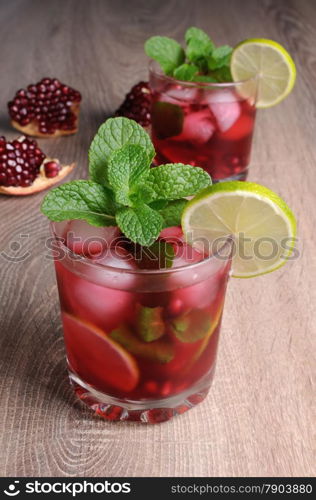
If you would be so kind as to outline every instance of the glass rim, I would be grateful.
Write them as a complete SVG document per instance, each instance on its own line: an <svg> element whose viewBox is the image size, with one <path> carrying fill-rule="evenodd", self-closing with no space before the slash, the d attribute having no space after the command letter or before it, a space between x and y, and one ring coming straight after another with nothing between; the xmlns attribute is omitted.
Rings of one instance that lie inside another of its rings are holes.
<svg viewBox="0 0 316 500"><path fill-rule="evenodd" d="M50 221L50 229L53 236L60 246L65 250L67 254L75 257L74 261L76 261L88 265L88 267L93 267L120 273L136 275L143 275L147 276L154 275L152 276L180 272L195 269L207 263L213 262L219 255L222 250L232 245L233 243L233 235L228 235L225 239L222 245L218 251L206 257L202 260L188 265L174 268L166 268L153 270L151 269L128 269L110 266L91 261L89 258L82 255L77 254L67 247L63 240L65 239L57 235L54 229L54 225L59 222L65 222L63 221ZM232 259L231 255L227 260L222 262L227 262Z"/></svg>
<svg viewBox="0 0 316 500"><path fill-rule="evenodd" d="M227 87L229 88L246 84L246 83L253 82L255 83L258 79L258 75L256 75L247 79L230 82L195 82L179 80L171 76L165 74L161 68L158 62L154 60L150 60L148 65L149 69L149 73L151 73L158 77L162 77L167 81L178 84L182 86L193 87L198 87L207 89L210 88L223 88Z"/></svg>

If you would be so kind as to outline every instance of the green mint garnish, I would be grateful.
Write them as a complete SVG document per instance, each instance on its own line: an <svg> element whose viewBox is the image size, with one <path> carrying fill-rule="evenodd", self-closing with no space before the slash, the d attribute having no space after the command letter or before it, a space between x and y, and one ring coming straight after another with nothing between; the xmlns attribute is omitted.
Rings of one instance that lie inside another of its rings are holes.
<svg viewBox="0 0 316 500"><path fill-rule="evenodd" d="M144 182L149 175L151 160L148 156L146 150L138 144L127 144L120 149L112 154L109 159L108 166L108 181L115 194L115 198L118 203L129 206L133 206L133 202L132 195L137 193L140 182Z"/></svg>
<svg viewBox="0 0 316 500"><path fill-rule="evenodd" d="M168 342L168 339L159 339L149 343L141 341L128 326L122 325L110 333L110 337L121 345L132 354L146 359L153 362L166 363L170 362L174 356L174 349L172 343Z"/></svg>
<svg viewBox="0 0 316 500"><path fill-rule="evenodd" d="M211 321L210 314L200 309L194 309L184 314L179 316L173 320L171 325L171 329L174 335L181 341L187 343L192 343L197 341L205 337L209 331L211 326Z"/></svg>
<svg viewBox="0 0 316 500"><path fill-rule="evenodd" d="M101 184L108 184L108 173L107 169L109 159L112 153L116 151L126 144L136 144L142 146L146 151L149 159L152 160L155 154L154 148L148 135L140 125L133 121L123 117L118 118L111 118L101 125L91 144L89 151L89 173L92 180Z"/></svg>
<svg viewBox="0 0 316 500"><path fill-rule="evenodd" d="M183 127L184 115L182 108L178 105L166 102L160 102L158 101L153 104L152 108L151 117L152 124L155 130L155 133L158 139L163 139L174 136L179 135L182 131Z"/></svg>
<svg viewBox="0 0 316 500"><path fill-rule="evenodd" d="M183 63L185 58L185 54L183 49L179 43L172 39L167 37L155 36L148 39L145 44L145 51L148 56L153 59L157 61L163 69L166 74L172 76L173 70L179 66Z"/></svg>
<svg viewBox="0 0 316 500"><path fill-rule="evenodd" d="M180 223L181 214L186 203L186 197L194 195L212 183L210 176L200 168L179 164L169 164L151 168L151 164L154 154L154 148L147 133L135 122L126 118L108 119L101 127L92 142L89 152L89 168L91 180L71 181L51 190L45 197L40 210L53 221L60 221L74 219L82 219L95 226L118 226L124 235L132 241L144 246L152 246L163 228Z"/></svg>
<svg viewBox="0 0 316 500"><path fill-rule="evenodd" d="M165 164L150 170L147 180L147 184L152 188L155 193L155 198L158 199L173 200L186 197L191 196L198 192L210 184L210 177L202 168L178 163L179 164Z"/></svg>
<svg viewBox="0 0 316 500"><path fill-rule="evenodd" d="M51 220L56 221L60 221L74 219L84 219L90 224L96 226L111 226L115 225L115 205L112 194L106 187L92 181L76 180L62 185L57 188L50 191L44 198L41 208L42 212Z"/></svg>
<svg viewBox="0 0 316 500"><path fill-rule="evenodd" d="M204 72L207 71L207 61L210 56L215 48L214 44L207 34L202 30L192 27L187 30L185 37L187 44L186 55L189 61L198 66L200 72Z"/></svg>
<svg viewBox="0 0 316 500"><path fill-rule="evenodd" d="M145 44L145 51L147 55L158 62L165 73L179 80L206 83L210 83L228 81L232 81L230 70L230 63L232 48L227 45L216 47L205 31L195 27L191 27L185 32L186 50L182 49L178 42L169 38L156 36L149 39Z"/></svg>
<svg viewBox="0 0 316 500"><path fill-rule="evenodd" d="M116 214L116 220L117 224L124 234L131 240L145 246L151 245L158 237L163 227L163 218L159 213L147 205L145 203L134 208L128 207L119 209Z"/></svg>
<svg viewBox="0 0 316 500"><path fill-rule="evenodd" d="M189 64L185 63L176 68L173 73L174 78L185 81L192 81L197 74L198 74L199 70L198 66L193 65L195 64Z"/></svg>
<svg viewBox="0 0 316 500"><path fill-rule="evenodd" d="M211 56L208 61L208 66L210 70L215 70L223 67L229 65L232 52L232 48L231 47L227 45L223 45L223 46L217 48L212 52Z"/></svg>
<svg viewBox="0 0 316 500"><path fill-rule="evenodd" d="M214 76L206 75L196 75L194 78L194 82L209 83L218 83L218 78Z"/></svg>
<svg viewBox="0 0 316 500"><path fill-rule="evenodd" d="M232 77L229 64L213 71L212 73L218 82L223 83L227 82L232 81Z"/></svg>
<svg viewBox="0 0 316 500"><path fill-rule="evenodd" d="M166 330L163 318L163 307L158 307L152 308L148 307L140 306L136 316L137 318L136 322L137 322L136 328L138 336L145 342L151 342L163 336Z"/></svg>
<svg viewBox="0 0 316 500"><path fill-rule="evenodd" d="M175 200L170 202L164 207L159 210L159 212L163 218L164 222L164 227L178 226L181 225L181 216L185 206L187 204L187 200L183 199Z"/></svg>

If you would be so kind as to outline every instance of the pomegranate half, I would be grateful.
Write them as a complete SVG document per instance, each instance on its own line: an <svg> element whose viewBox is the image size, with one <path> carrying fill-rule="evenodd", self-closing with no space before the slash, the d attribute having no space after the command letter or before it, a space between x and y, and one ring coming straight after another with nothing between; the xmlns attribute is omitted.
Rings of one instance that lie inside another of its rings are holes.
<svg viewBox="0 0 316 500"><path fill-rule="evenodd" d="M81 94L76 90L62 83L56 78L44 78L36 84L31 84L25 89L21 89L17 91L13 99L8 103L8 107L12 126L27 135L39 137L54 137L73 134L77 132L78 128L79 109L81 98Z"/></svg>

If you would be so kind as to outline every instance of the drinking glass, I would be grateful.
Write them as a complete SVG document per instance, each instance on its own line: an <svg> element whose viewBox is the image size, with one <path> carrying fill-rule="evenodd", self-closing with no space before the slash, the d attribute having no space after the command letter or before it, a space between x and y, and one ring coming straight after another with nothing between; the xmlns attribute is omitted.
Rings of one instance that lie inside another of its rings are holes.
<svg viewBox="0 0 316 500"><path fill-rule="evenodd" d="M126 259L126 253L120 246L107 248L105 257L95 258L95 241L89 241L91 249L79 257L66 244L67 222L52 224L54 255L70 381L78 397L99 415L110 420L128 420L152 423L165 421L193 407L204 399L210 388L213 377L227 282L231 263L231 242L225 239L219 251L205 257L179 239L177 245L173 267L165 268L142 266Z"/></svg>
<svg viewBox="0 0 316 500"><path fill-rule="evenodd" d="M252 78L244 81L223 83L200 83L179 81L164 74L156 62L151 62L149 73L149 83L153 95L152 110L152 138L156 152L155 164L182 163L201 167L209 173L214 181L235 180L245 180L247 177L256 112L257 78Z"/></svg>

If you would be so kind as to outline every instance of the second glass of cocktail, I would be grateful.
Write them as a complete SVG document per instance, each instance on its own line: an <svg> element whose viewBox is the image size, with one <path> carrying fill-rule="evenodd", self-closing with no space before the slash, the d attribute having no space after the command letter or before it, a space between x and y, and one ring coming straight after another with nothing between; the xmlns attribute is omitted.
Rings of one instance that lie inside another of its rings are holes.
<svg viewBox="0 0 316 500"><path fill-rule="evenodd" d="M245 180L247 176L256 114L256 94L257 82L256 78L238 82L216 83L188 82L177 80L166 75L162 72L157 63L151 62L150 67L149 83L152 93L152 138L157 154L155 161L157 165L168 163L184 163L203 167L211 176L213 181L226 180Z"/></svg>

